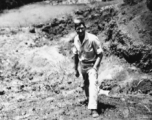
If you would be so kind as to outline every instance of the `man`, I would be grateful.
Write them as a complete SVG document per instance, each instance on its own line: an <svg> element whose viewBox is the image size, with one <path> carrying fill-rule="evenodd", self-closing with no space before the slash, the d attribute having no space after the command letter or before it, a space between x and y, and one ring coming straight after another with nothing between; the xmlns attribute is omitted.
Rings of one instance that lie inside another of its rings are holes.
<svg viewBox="0 0 152 120"><path fill-rule="evenodd" d="M74 54L75 74L78 78L79 77L78 64L80 64L81 71L84 81L84 88L86 96L88 100L88 109L90 109L93 117L98 117L99 115L97 111L97 103L98 91L97 82L98 84L97 75L98 77L97 73L102 57L103 50L102 50L100 42L97 36L94 35L90 33L86 32L86 27L84 22L83 19L79 18L74 20L75 27L76 33L77 31L77 36L75 36L74 41Z"/></svg>

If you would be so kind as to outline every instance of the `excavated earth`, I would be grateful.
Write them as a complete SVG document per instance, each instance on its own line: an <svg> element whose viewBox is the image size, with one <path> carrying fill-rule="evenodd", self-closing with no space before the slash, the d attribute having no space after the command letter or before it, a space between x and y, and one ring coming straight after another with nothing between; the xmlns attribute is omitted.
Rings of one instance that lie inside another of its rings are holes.
<svg viewBox="0 0 152 120"><path fill-rule="evenodd" d="M100 115L98 120L152 120L152 70L152 41L151 43L152 35L152 13L147 8L144 0L131 6L126 4L114 4L104 7L99 4L85 7L82 9L75 10L72 15L66 15L52 20L51 22L38 24L28 27L0 28L0 120L92 120L92 118L86 104L84 92L82 88L83 82L82 77L77 78L74 76L72 48L73 46L73 39L76 34L74 31L73 18L80 16L85 18L87 30L99 36L104 51L104 55L99 72L99 84L98 111ZM104 94L105 92L109 92L109 94Z"/></svg>

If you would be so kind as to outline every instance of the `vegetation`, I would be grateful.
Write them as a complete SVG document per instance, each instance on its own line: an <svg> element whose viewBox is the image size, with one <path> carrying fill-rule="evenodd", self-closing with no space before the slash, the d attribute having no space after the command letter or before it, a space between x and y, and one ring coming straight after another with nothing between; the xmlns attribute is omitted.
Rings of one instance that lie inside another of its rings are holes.
<svg viewBox="0 0 152 120"><path fill-rule="evenodd" d="M35 2L46 1L44 0L1 0L0 5L0 10L9 9L19 7L23 5ZM70 3L77 3L80 1L76 0L69 0L71 1L65 0L49 0L51 4L52 3L56 3L59 4L63 2L68 1ZM93 3L99 0L88 0L89 3ZM105 1L113 1L111 0L100 0L104 2Z"/></svg>
<svg viewBox="0 0 152 120"><path fill-rule="evenodd" d="M142 1L143 0L123 0L125 4L129 4L132 5Z"/></svg>
<svg viewBox="0 0 152 120"><path fill-rule="evenodd" d="M42 0L1 0L0 5L0 10L9 9L22 6L22 5L34 2L44 1Z"/></svg>

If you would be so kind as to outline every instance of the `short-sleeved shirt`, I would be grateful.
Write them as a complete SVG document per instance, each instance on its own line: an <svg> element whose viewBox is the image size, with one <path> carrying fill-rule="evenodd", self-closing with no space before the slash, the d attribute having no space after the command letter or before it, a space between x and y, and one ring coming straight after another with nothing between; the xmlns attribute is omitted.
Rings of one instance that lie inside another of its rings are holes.
<svg viewBox="0 0 152 120"><path fill-rule="evenodd" d="M82 62L95 62L98 54L101 54L103 51L101 47L101 44L97 36L94 35L90 33L86 32L85 33L85 37L82 43L81 42L79 39L78 34L74 39L74 48L73 50L74 54L78 54L79 61Z"/></svg>

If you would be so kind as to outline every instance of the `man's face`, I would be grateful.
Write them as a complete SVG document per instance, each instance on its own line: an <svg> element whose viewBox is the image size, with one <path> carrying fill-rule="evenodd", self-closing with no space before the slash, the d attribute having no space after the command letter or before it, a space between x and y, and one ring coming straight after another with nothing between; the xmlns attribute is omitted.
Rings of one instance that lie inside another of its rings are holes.
<svg viewBox="0 0 152 120"><path fill-rule="evenodd" d="M82 24L80 24L80 25L76 27L76 31L79 36L84 36L85 34L85 26Z"/></svg>

